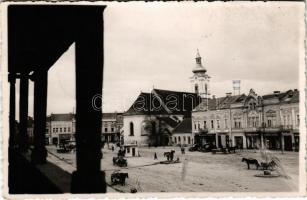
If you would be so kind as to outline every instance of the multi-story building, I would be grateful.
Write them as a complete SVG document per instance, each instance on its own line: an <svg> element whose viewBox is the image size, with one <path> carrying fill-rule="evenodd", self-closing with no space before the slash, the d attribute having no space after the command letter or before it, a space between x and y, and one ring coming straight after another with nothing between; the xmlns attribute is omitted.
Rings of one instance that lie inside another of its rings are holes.
<svg viewBox="0 0 307 200"><path fill-rule="evenodd" d="M248 95L243 94L233 96L229 93L224 97L217 98L203 99L202 103L192 112L192 130L195 135L195 142L202 144L211 143L219 147L236 146L239 148L263 148L288 150L290 151L299 149L299 91L295 89L284 92L276 91L270 94L259 96L251 89Z"/></svg>
<svg viewBox="0 0 307 200"><path fill-rule="evenodd" d="M74 140L74 125L73 127L74 115L71 113L67 113L69 114L52 114L49 116L50 120L51 143L57 145L61 143L62 142L69 140Z"/></svg>
<svg viewBox="0 0 307 200"><path fill-rule="evenodd" d="M123 126L123 118L122 113L119 113L115 112L113 113L103 113L102 116L102 141L106 142L107 143L116 143L120 142L120 132Z"/></svg>

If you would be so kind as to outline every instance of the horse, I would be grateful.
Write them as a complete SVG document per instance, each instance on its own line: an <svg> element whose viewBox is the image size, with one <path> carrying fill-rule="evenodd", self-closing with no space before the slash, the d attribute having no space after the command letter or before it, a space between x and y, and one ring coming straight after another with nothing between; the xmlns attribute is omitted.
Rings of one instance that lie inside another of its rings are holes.
<svg viewBox="0 0 307 200"><path fill-rule="evenodd" d="M164 152L164 157L167 157L167 161L173 161L175 151L173 150L169 151L171 152Z"/></svg>
<svg viewBox="0 0 307 200"><path fill-rule="evenodd" d="M258 161L256 159L250 158L242 158L242 162L246 162L248 169L250 169L250 164L254 164L258 170L259 165L260 166Z"/></svg>
<svg viewBox="0 0 307 200"><path fill-rule="evenodd" d="M228 153L231 153L232 151L234 154L237 148L236 146L232 147L228 147Z"/></svg>
<svg viewBox="0 0 307 200"><path fill-rule="evenodd" d="M167 157L167 161L171 160L170 159L170 152L164 152L164 157Z"/></svg>

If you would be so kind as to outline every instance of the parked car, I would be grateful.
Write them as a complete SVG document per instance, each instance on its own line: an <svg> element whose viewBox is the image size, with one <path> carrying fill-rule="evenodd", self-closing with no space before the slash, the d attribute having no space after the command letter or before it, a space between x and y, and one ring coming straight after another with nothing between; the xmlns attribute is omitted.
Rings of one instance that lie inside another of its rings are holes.
<svg viewBox="0 0 307 200"><path fill-rule="evenodd" d="M196 144L194 144L187 150L192 151L196 151L200 150L200 145Z"/></svg>
<svg viewBox="0 0 307 200"><path fill-rule="evenodd" d="M57 149L57 153L67 153L71 151L70 147L69 149L69 144L65 142L61 142L63 143L60 143L58 148Z"/></svg>

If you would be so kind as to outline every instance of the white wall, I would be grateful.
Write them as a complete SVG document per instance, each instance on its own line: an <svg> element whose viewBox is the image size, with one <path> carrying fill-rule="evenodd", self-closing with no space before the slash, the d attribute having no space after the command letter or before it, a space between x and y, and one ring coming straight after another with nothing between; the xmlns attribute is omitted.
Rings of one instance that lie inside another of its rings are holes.
<svg viewBox="0 0 307 200"><path fill-rule="evenodd" d="M148 136L144 135L141 135L142 131L142 123L146 120L146 116L142 115L134 115L132 116L124 116L123 118L124 126L123 124L124 134L124 142L125 144L129 144L137 142L138 146L141 146L148 145ZM131 121L134 125L134 136L130 136L130 123Z"/></svg>
<svg viewBox="0 0 307 200"><path fill-rule="evenodd" d="M194 134L190 133L173 133L172 138L173 145L182 144L180 145L192 145L194 142ZM188 137L190 137L190 144L188 142ZM180 141L179 143L178 137L180 137ZM184 142L184 138L185 136L186 140ZM175 139L176 137L176 141L175 143Z"/></svg>

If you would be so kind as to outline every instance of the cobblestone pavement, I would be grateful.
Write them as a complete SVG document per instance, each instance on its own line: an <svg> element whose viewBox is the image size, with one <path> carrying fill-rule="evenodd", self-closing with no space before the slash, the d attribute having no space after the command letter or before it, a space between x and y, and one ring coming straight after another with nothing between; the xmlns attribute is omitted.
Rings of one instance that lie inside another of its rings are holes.
<svg viewBox="0 0 307 200"><path fill-rule="evenodd" d="M282 166L282 175L286 175L289 177L265 178L255 177L256 174L262 174L262 170L256 170L252 165L251 170L247 170L246 164L241 161L243 157L248 157L257 158L260 162L263 158L258 150L249 150L239 151L235 154L217 154L187 151L182 155L178 147L161 147L157 148L139 148L140 157L127 158L128 162L128 168L122 168L112 165L112 157L116 155L116 150L113 152L107 148L103 149L102 170L105 170L107 183L111 185L110 177L113 171L118 170L129 173L129 177L126 182L126 186L112 185L113 191L126 192L130 192L130 188L135 188L140 192L289 192L298 190L299 153L295 152L270 152L271 155L275 156L279 159ZM181 163L171 164L160 164L159 161L164 161L163 153L171 149L175 149L175 160L178 156ZM74 167L75 165L75 153L61 154L57 154L54 147L48 147L48 150L54 153L64 161ZM154 153L157 152L158 160L154 160Z"/></svg>

